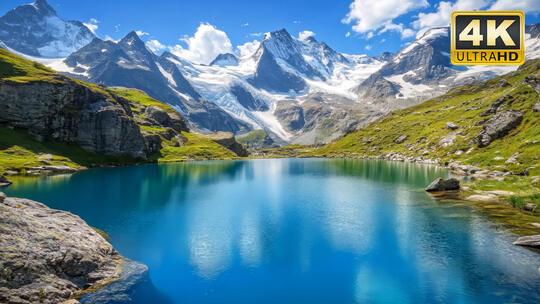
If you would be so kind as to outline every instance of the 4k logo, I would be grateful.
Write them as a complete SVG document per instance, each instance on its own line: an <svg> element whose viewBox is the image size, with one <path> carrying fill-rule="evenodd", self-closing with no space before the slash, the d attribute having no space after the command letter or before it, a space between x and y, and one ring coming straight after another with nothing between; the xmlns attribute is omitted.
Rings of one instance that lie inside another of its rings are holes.
<svg viewBox="0 0 540 304"><path fill-rule="evenodd" d="M454 11L451 16L451 62L456 65L522 65L525 59L524 44L524 13L521 11Z"/></svg>

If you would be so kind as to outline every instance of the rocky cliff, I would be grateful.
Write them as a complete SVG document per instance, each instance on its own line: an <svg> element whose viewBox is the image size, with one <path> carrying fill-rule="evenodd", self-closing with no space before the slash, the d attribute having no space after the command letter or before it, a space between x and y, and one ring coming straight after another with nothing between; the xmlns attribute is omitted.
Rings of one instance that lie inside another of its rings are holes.
<svg viewBox="0 0 540 304"><path fill-rule="evenodd" d="M147 272L147 267L124 258L95 230L89 226L79 217L68 212L51 209L40 203L25 199L6 197L0 191L0 302L8 304L15 303L59 303L65 300L75 298L89 291L93 291L114 282L118 283L128 279L128 275L140 274Z"/></svg>
<svg viewBox="0 0 540 304"><path fill-rule="evenodd" d="M125 155L142 159L158 151L160 147L154 136L142 132L132 113L133 102L113 93L105 88L84 83L55 73L35 63L30 62L0 49L0 60L4 71L0 78L0 122L12 127L24 129L41 141L54 141L77 145L88 151L110 155ZM183 118L177 112L170 115L158 109L148 109L147 120L157 126L171 127L178 132L187 131Z"/></svg>

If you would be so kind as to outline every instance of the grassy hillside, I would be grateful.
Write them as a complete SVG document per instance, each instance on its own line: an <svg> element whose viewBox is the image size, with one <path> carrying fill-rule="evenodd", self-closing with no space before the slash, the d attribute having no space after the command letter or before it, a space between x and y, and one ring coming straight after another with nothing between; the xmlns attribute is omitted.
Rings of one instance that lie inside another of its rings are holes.
<svg viewBox="0 0 540 304"><path fill-rule="evenodd" d="M378 120L367 127L346 136L320 149L315 153L330 156L376 156L393 152L409 156L418 156L445 161L456 161L486 169L512 172L517 174L529 169L529 175L540 175L540 114L532 110L539 97L533 88L523 83L526 76L540 77L540 60L529 61L517 71L484 83L459 87L446 94L405 110L396 111ZM492 117L493 115L481 117L480 114L489 108L492 103L505 95L505 102L500 106L499 111L509 109L522 111L524 118L520 125L502 138L496 140L486 147L479 148L474 139L482 129L481 121ZM453 144L447 146L441 145L441 140L452 132L458 132ZM516 152L520 152L516 163L505 162ZM458 126L457 130L450 130L447 126L448 121ZM408 137L399 144L397 138L401 136Z"/></svg>
<svg viewBox="0 0 540 304"><path fill-rule="evenodd" d="M109 156L88 152L75 145L71 145L55 142L40 142L23 130L10 128L5 125L0 124L0 176L8 170L15 170L23 174L27 168L44 165L64 165L76 168L85 167L132 164L140 161L127 157L119 157ZM109 88L72 79L78 83L91 89L112 97L119 96L129 100L135 120L143 132L157 134L161 137L163 147L160 152L151 156L148 161L161 162L191 160L222 159L236 158L236 154L220 145L200 135L183 132L183 146L178 146L178 142L166 139L162 134L168 130L160 127L144 125L136 118L144 117L144 109L149 106L155 106L169 113L176 113L175 109L148 96L143 92L138 90L121 88ZM27 60L0 48L0 81L25 83L35 81L43 81L55 83L59 83L67 79L52 70L38 63Z"/></svg>

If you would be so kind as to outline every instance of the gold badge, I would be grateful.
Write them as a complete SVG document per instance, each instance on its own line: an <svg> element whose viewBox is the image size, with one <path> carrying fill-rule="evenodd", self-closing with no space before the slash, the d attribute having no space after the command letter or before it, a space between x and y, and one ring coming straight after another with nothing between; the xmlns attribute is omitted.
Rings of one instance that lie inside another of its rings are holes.
<svg viewBox="0 0 540 304"><path fill-rule="evenodd" d="M525 23L523 11L454 11L451 15L451 62L455 65L520 65L524 63L525 59L524 32Z"/></svg>

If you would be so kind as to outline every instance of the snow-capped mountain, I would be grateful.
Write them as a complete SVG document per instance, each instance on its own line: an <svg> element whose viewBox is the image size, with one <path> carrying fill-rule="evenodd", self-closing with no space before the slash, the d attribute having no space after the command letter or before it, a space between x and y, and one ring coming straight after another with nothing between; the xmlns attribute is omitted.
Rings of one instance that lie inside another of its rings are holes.
<svg viewBox="0 0 540 304"><path fill-rule="evenodd" d="M449 27L429 29L424 35L400 51L376 72L360 84L357 90L359 99L373 103L385 103L388 108L398 108L405 107L444 93L451 88L459 85L481 81L504 74L516 69L516 66L455 66L451 64L449 51L450 47ZM539 23L526 27L525 42L527 59L540 57Z"/></svg>
<svg viewBox="0 0 540 304"><path fill-rule="evenodd" d="M170 54L166 58L175 64L202 97L213 102L238 118L251 124L255 129L263 128L278 141L310 143L326 141L339 136L373 114L367 106L355 102L354 87L385 63L363 55L347 55L337 52L324 43L319 43L313 37L303 40L295 39L285 29L267 33L253 53L238 57L231 54L220 54L211 65L194 64ZM292 105L295 111L285 110Z"/></svg>
<svg viewBox="0 0 540 304"><path fill-rule="evenodd" d="M0 18L0 40L9 47L25 54L33 56L54 58L65 57L89 43L96 36L84 25L78 21L65 21L58 17L54 9L44 0L38 0L33 3L20 6L10 11Z"/></svg>
<svg viewBox="0 0 540 304"><path fill-rule="evenodd" d="M87 45L69 56L64 60L62 65L56 64L57 70L83 80L110 86L119 86L139 89L145 91L149 96L168 103L172 105L186 117L193 127L205 131L217 131L244 132L252 129L249 125L233 117L215 104L204 99L198 94L186 79L176 65L166 58L173 54L165 53L161 56L157 56L149 50L135 32L130 32L118 42L104 41L97 38Z"/></svg>

